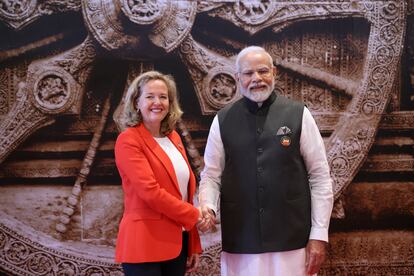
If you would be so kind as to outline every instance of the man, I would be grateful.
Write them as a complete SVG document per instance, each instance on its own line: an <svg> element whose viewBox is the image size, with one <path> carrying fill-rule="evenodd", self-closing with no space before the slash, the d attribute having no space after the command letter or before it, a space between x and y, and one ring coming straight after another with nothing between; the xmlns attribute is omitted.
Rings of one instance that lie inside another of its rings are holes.
<svg viewBox="0 0 414 276"><path fill-rule="evenodd" d="M276 69L273 65L272 57L261 47L251 46L242 50L236 58L236 79L243 98L219 111L211 126L204 157L205 167L201 174L199 201L205 217L200 229L205 230L213 225L219 197L220 198L222 240L221 275L307 275L317 273L325 257L328 238L328 229L333 202L332 184L323 141L316 124L308 109L301 103L286 98L273 92Z"/></svg>

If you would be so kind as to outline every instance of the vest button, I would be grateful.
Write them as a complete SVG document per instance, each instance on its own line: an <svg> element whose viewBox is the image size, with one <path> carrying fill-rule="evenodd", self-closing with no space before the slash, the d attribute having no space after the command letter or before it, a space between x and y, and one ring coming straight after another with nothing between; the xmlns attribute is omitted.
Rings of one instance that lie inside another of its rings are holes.
<svg viewBox="0 0 414 276"><path fill-rule="evenodd" d="M264 208L260 208L259 212L262 213L264 212Z"/></svg>
<svg viewBox="0 0 414 276"><path fill-rule="evenodd" d="M259 147L257 150L258 153L263 153L263 148Z"/></svg>
<svg viewBox="0 0 414 276"><path fill-rule="evenodd" d="M263 130L262 128L257 128L257 134L261 134Z"/></svg>
<svg viewBox="0 0 414 276"><path fill-rule="evenodd" d="M263 172L263 168L262 167L258 167L257 169L258 173L259 173Z"/></svg>

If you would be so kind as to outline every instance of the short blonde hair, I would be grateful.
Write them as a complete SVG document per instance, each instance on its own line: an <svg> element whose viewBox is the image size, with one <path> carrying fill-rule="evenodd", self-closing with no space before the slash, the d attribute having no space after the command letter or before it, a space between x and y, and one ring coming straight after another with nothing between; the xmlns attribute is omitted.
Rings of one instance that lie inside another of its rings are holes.
<svg viewBox="0 0 414 276"><path fill-rule="evenodd" d="M168 113L161 123L161 127L160 131L163 135L167 135L174 130L177 122L181 117L182 113L183 113L179 105L176 86L175 82L172 76L163 74L157 71L149 71L140 75L132 81L127 91L125 102L122 122L125 127L132 127L141 124L143 120L141 115L137 108L137 101L141 95L143 87L150 81L155 80L161 80L166 84L168 91L169 105L169 109Z"/></svg>

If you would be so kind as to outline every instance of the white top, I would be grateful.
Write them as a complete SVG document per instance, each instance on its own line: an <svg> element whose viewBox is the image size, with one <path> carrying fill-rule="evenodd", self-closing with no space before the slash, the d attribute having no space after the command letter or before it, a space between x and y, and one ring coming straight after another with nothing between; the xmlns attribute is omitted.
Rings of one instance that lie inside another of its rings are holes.
<svg viewBox="0 0 414 276"><path fill-rule="evenodd" d="M330 177L329 166L327 161L324 143L317 126L309 110L305 107L303 113L301 137L300 138L300 151L304 160L307 171L309 175L309 183L311 191L311 230L309 239L328 241L328 230L333 203L333 197L332 182ZM210 129L204 156L205 167L201 173L201 178L199 190L199 198L200 206L206 205L217 213L217 205L220 193L221 177L225 164L225 154L221 138L218 118L216 114Z"/></svg>
<svg viewBox="0 0 414 276"><path fill-rule="evenodd" d="M174 144L170 141L168 137L161 137L163 138L154 137L155 140L161 147L170 159L175 171L183 201L188 201L188 191L189 173L189 169L185 160Z"/></svg>

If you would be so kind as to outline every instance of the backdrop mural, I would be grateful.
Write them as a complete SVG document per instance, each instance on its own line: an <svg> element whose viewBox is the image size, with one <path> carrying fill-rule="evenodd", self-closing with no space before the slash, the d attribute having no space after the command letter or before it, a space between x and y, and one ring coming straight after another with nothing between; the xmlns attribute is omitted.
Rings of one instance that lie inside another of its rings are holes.
<svg viewBox="0 0 414 276"><path fill-rule="evenodd" d="M334 180L335 206L331 222L329 256L319 275L414 275L414 0L389 0L303 1L239 0L179 0L175 1L157 0L138 1L118 0L0 0L0 272L11 275L122 275L121 267L113 263L114 245L122 209L122 192L113 154L114 142L120 130L119 119L125 91L132 79L142 72L153 69L172 74L178 83L181 103L185 113L178 126L195 170L199 172L203 166L202 157L210 123L218 110L239 98L234 73L235 55L247 45L260 45L267 49L274 58L278 71L276 78L277 93L305 102L315 118L325 141L332 176ZM191 275L219 275L220 231L218 224L218 232L202 234L204 250L200 269Z"/></svg>

